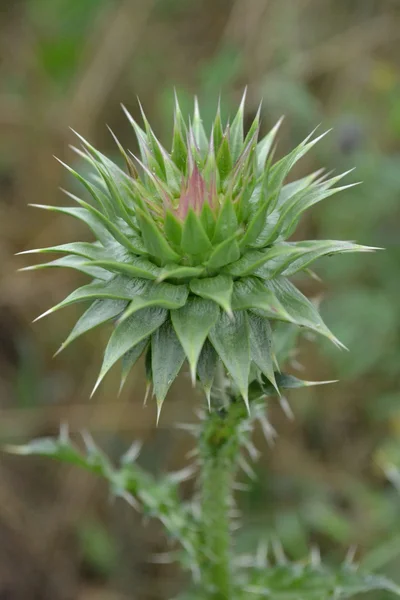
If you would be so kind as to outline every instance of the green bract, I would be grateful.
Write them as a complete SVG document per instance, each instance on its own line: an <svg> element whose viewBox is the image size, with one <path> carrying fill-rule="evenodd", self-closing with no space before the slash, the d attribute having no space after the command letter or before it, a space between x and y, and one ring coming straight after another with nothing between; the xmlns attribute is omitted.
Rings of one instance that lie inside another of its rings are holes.
<svg viewBox="0 0 400 600"><path fill-rule="evenodd" d="M286 321L315 331L340 344L324 323L315 306L287 279L322 256L351 251L366 251L370 248L345 241L288 241L304 210L349 186L336 186L343 175L327 178L319 172L285 184L292 166L322 138L309 136L287 155L276 162L272 162L272 151L279 123L259 141L260 110L245 136L243 128L244 96L237 114L224 128L218 111L209 137L204 130L197 101L192 122L187 125L176 100L171 152L163 149L144 115L144 130L126 113L139 143L140 159L132 156L116 141L126 166L126 172L81 138L83 150L76 151L89 163L93 175L87 179L67 166L69 171L82 183L91 198L90 202L68 194L78 205L71 208L45 206L41 207L76 217L86 223L97 240L92 243L77 242L28 252L61 253L62 258L29 268L70 267L87 273L94 281L79 288L42 316L76 302L87 302L89 306L61 348L85 332L106 321L113 321L114 328L105 351L103 363L96 387L114 364L122 358L122 383L138 358L145 352L148 377L152 383L159 408L185 360L189 363L193 381L198 377L209 396L217 361L221 359L235 386L247 403L250 374L262 375L277 388L274 372L277 368L272 341L271 320Z"/></svg>

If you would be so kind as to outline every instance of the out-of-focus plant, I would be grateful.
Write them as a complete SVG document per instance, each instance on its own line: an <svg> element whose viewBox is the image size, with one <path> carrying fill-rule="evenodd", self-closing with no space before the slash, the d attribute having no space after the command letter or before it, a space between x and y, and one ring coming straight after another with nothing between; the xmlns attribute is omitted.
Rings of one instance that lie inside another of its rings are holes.
<svg viewBox="0 0 400 600"><path fill-rule="evenodd" d="M219 109L207 136L196 101L193 119L187 124L176 100L172 147L170 153L161 146L143 112L144 130L126 113L139 142L140 160L129 153L115 140L127 167L124 171L80 137L82 148L77 150L93 170L88 178L67 167L89 192L91 203L70 194L78 207L41 207L78 218L89 226L97 240L93 243L75 242L28 252L63 254L61 258L27 268L69 267L90 275L94 282L79 288L42 316L77 302L91 302L60 349L99 324L114 322L95 390L115 362L122 360L121 386L138 358L144 353L148 386L156 396L158 417L169 388L187 359L193 384L201 384L207 399L199 424L189 426L198 444L194 467L198 472L197 494L191 503L179 500L179 484L192 469L156 480L137 465L138 445L134 445L115 467L87 434L83 438L85 453L73 445L65 428L57 439L41 439L13 449L20 454L43 454L80 466L108 480L112 493L141 508L146 515L160 519L172 540L179 543L171 553L192 574L193 588L181 598L227 600L250 598L311 599L349 598L361 592L382 589L400 596L400 589L385 578L360 572L349 560L336 569L322 566L315 551L302 562L289 563L278 543L273 544L274 562L268 563L270 554L262 545L248 557L236 552L231 533L237 522L233 493L238 470L250 471L245 452L253 460L257 454L251 440L254 425L259 421L268 439L273 434L267 418L267 398L288 389L313 385L281 371L278 357L287 354L291 339L278 334L277 322L288 322L296 332L299 328L321 334L340 347L341 345L322 320L316 307L288 279L300 271L311 273L309 265L322 256L373 249L350 242L326 240L288 242L305 210L348 186L337 186L343 175L328 177L320 171L286 184L291 168L322 138L311 135L279 161L273 161L275 139L279 123L259 141L260 110L245 135L243 124L245 95L234 119L223 126Z"/></svg>

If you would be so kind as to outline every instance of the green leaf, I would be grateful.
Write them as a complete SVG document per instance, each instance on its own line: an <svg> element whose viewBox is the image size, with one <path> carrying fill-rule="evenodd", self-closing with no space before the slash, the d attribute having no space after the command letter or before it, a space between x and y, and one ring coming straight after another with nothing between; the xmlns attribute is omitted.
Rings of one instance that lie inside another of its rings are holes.
<svg viewBox="0 0 400 600"><path fill-rule="evenodd" d="M158 282L171 278L172 279L188 279L197 277L204 272L204 268L201 266L194 267L190 266L182 266L174 264L167 264L163 269L162 267L160 274L157 278Z"/></svg>
<svg viewBox="0 0 400 600"><path fill-rule="evenodd" d="M143 353L146 347L149 342L149 338L145 338L140 342L123 355L122 360L121 381L120 385L119 392L120 393L132 368Z"/></svg>
<svg viewBox="0 0 400 600"><path fill-rule="evenodd" d="M331 187L343 177L346 173L340 175L325 182L312 184L307 188L303 188L289 198L288 202L281 206L279 211L271 212L257 241L257 246L270 244L278 238L285 239L290 236L300 216L306 209L323 200L339 192L352 187L358 184L351 184L344 186L333 188Z"/></svg>
<svg viewBox="0 0 400 600"><path fill-rule="evenodd" d="M269 155L277 133L283 119L281 118L276 124L273 128L257 145L257 165L259 173L263 172L267 160Z"/></svg>
<svg viewBox="0 0 400 600"><path fill-rule="evenodd" d="M268 179L268 185L269 207L270 213L276 207L277 201L284 181L290 171L299 159L305 155L313 146L325 136L328 132L324 133L310 142L309 140L314 132L312 132L304 141L291 152L271 167L270 171L270 175Z"/></svg>
<svg viewBox="0 0 400 600"><path fill-rule="evenodd" d="M61 214L63 214L74 217L83 222L91 229L97 239L101 241L101 243L105 244L114 239L113 237L104 225L87 210L80 207L64 207L54 206L35 204L31 204L30 206Z"/></svg>
<svg viewBox="0 0 400 600"><path fill-rule="evenodd" d="M148 253L142 240L139 236L134 236L134 232L132 228L132 235L129 237L122 232L122 228L114 223L115 219L111 220L93 206L77 197L69 193L67 194L76 201L82 208L86 209L97 222L105 227L113 237L130 251L136 254L142 255Z"/></svg>
<svg viewBox="0 0 400 600"><path fill-rule="evenodd" d="M173 138L171 155L172 159L180 170L184 173L186 172L187 156L187 148L185 142L187 135L187 131L178 101L176 94L175 95L174 127L173 134Z"/></svg>
<svg viewBox="0 0 400 600"><path fill-rule="evenodd" d="M87 259L78 256L73 255L69 256L64 256L58 259L48 262L21 268L20 271L30 271L39 270L45 268L59 268L57 267L72 268L82 272L96 279L108 280L110 276L108 272L102 268L99 268L100 265L92 262L88 262Z"/></svg>
<svg viewBox="0 0 400 600"><path fill-rule="evenodd" d="M168 262L178 261L180 257L170 246L152 219L138 208L137 213L137 217L141 227L144 243L148 252L162 261L164 264Z"/></svg>
<svg viewBox="0 0 400 600"><path fill-rule="evenodd" d="M227 196L221 209L217 219L213 241L214 245L219 243L234 235L237 231L238 227L238 222L234 207L231 198Z"/></svg>
<svg viewBox="0 0 400 600"><path fill-rule="evenodd" d="M306 387L310 387L320 385L324 385L338 382L336 380L318 381L312 381L302 380L292 375L278 372L275 372L275 385L273 385L269 378L263 379L262 388L266 395L275 395L277 390L286 389L296 389Z"/></svg>
<svg viewBox="0 0 400 600"><path fill-rule="evenodd" d="M189 290L186 285L176 285L168 283L163 283L147 281L139 292L132 300L119 321L124 322L132 314L143 308L153 306L169 309L177 309L185 305L188 297Z"/></svg>
<svg viewBox="0 0 400 600"><path fill-rule="evenodd" d="M128 262L121 262L110 260L105 260L93 261L90 263L83 263L104 268L111 272L117 273L131 277L138 277L146 279L154 280L158 279L162 271L162 270L153 263L145 258L137 257L138 258L133 258Z"/></svg>
<svg viewBox="0 0 400 600"><path fill-rule="evenodd" d="M215 216L208 201L205 201L202 208L200 215L200 220L206 233L210 240L213 238L215 230L216 223Z"/></svg>
<svg viewBox="0 0 400 600"><path fill-rule="evenodd" d="M280 277L264 282L268 289L274 294L285 310L293 323L306 327L323 335L329 339L336 345L340 347L345 348L326 326L316 308L294 285L285 278Z"/></svg>
<svg viewBox="0 0 400 600"><path fill-rule="evenodd" d="M209 251L212 247L211 243L200 221L191 207L189 210L183 225L183 229L181 245L182 251L190 255L201 255Z"/></svg>
<svg viewBox="0 0 400 600"><path fill-rule="evenodd" d="M268 320L251 313L248 313L248 317L250 336L250 341L251 357L253 361L277 390L278 390L275 378L274 369L274 360L272 348L272 330Z"/></svg>
<svg viewBox="0 0 400 600"><path fill-rule="evenodd" d="M282 254L286 259L287 255L295 255L297 251L287 244L282 246L274 245L273 247L262 250L254 250L246 252L238 261L228 266L225 270L234 276L239 276L241 277L252 274L256 272L258 275L258 269L263 272L262 268L265 263L267 263L266 270L269 274L270 264L271 263L275 264L274 260Z"/></svg>
<svg viewBox="0 0 400 600"><path fill-rule="evenodd" d="M221 313L219 318L210 333L209 338L215 349L231 376L238 388L248 408L248 388L250 364L250 354L249 331L246 312L240 311L234 313L234 318L229 317L226 313Z"/></svg>
<svg viewBox="0 0 400 600"><path fill-rule="evenodd" d="M226 131L223 136L221 143L216 155L216 160L220 177L221 182L222 184L231 172L233 164L228 141L229 133L228 127Z"/></svg>
<svg viewBox="0 0 400 600"><path fill-rule="evenodd" d="M263 201L247 225L246 230L242 238L240 243L240 247L243 248L254 243L258 238L263 230L266 217L268 210L268 203Z"/></svg>
<svg viewBox="0 0 400 600"><path fill-rule="evenodd" d="M197 98L195 98L194 108L194 112L192 128L195 141L202 157L204 158L208 149L208 142L201 117Z"/></svg>
<svg viewBox="0 0 400 600"><path fill-rule="evenodd" d="M245 90L237 113L231 125L230 134L230 148L231 152L232 160L234 164L239 157L243 147L244 135L243 127L244 109L245 102L246 96L246 90Z"/></svg>
<svg viewBox="0 0 400 600"><path fill-rule="evenodd" d="M289 276L293 275L299 271L305 269L313 262L319 258L326 255L331 256L339 253L352 252L373 252L376 248L360 245L345 241L325 240L312 240L303 242L293 243L290 246L300 252L302 251L302 255L297 258L291 258L289 264L287 262L282 270L281 266L276 272L282 272L284 276Z"/></svg>
<svg viewBox="0 0 400 600"><path fill-rule="evenodd" d="M223 136L223 131L221 117L220 107L220 103L218 103L218 107L215 119L213 125L212 129L213 135L213 141L215 152L217 153L219 149L222 142Z"/></svg>
<svg viewBox="0 0 400 600"><path fill-rule="evenodd" d="M163 402L171 385L179 372L185 359L185 353L170 322L168 321L156 330L152 336L151 341L152 381L157 401L157 423L158 423Z"/></svg>
<svg viewBox="0 0 400 600"><path fill-rule="evenodd" d="M217 304L211 301L196 297L191 297L184 307L171 311L171 318L173 326L180 342L184 350L189 362L193 384L194 384L196 375L196 367L202 348L210 330L214 325L218 317L220 310Z"/></svg>
<svg viewBox="0 0 400 600"><path fill-rule="evenodd" d="M197 365L197 373L206 395L209 407L211 403L211 389L214 381L216 369L218 361L218 355L207 338L200 353Z"/></svg>
<svg viewBox="0 0 400 600"><path fill-rule="evenodd" d="M105 252L105 248L100 245L94 243L80 242L76 242L72 243L69 243L48 247L36 249L32 249L17 253L17 255L33 254L38 253L55 253L70 254L88 258L93 260L102 259L106 256Z"/></svg>
<svg viewBox="0 0 400 600"><path fill-rule="evenodd" d="M134 314L125 321L121 322L115 329L111 336L105 351L103 362L98 379L94 387L92 394L93 395L102 380L106 374L117 361L133 347L147 337L163 324L169 314L166 309L150 307L152 308L144 308Z"/></svg>
<svg viewBox="0 0 400 600"><path fill-rule="evenodd" d="M81 287L75 290L62 301L45 312L35 319L36 321L62 308L77 302L87 301L102 298L108 298L118 300L131 300L137 292L143 285L143 280L137 279L133 279L121 276L117 276L108 281L102 282L95 282Z"/></svg>
<svg viewBox="0 0 400 600"><path fill-rule="evenodd" d="M61 346L57 353L57 354L63 350L73 341L83 334L99 325L112 319L121 314L127 305L127 301L108 299L95 300L80 318L75 325L70 334Z"/></svg>
<svg viewBox="0 0 400 600"><path fill-rule="evenodd" d="M230 315L232 314L231 305L231 299L233 288L233 282L231 277L226 275L217 275L219 276L200 279L195 279L190 282L190 288L193 293L203 298L212 300L218 304Z"/></svg>
<svg viewBox="0 0 400 600"><path fill-rule="evenodd" d="M260 280L254 277L248 277L239 280L234 283L232 302L232 306L233 310L255 309L260 309L270 318L291 321L291 317L284 307L275 293L271 290Z"/></svg>
<svg viewBox="0 0 400 600"><path fill-rule="evenodd" d="M164 230L167 237L170 243L177 247L179 247L181 243L182 235L182 225L180 221L171 213L172 212L167 209L164 222Z"/></svg>
<svg viewBox="0 0 400 600"><path fill-rule="evenodd" d="M215 269L220 268L234 262L238 260L240 256L240 249L235 236L232 237L225 240L215 247L208 260L205 266L209 269Z"/></svg>

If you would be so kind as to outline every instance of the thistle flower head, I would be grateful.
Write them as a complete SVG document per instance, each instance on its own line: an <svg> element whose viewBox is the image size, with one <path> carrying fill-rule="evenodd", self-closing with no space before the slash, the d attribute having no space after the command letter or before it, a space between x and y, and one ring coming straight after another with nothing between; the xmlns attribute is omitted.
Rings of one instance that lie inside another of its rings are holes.
<svg viewBox="0 0 400 600"><path fill-rule="evenodd" d="M143 113L143 128L125 111L136 135L141 157L136 158L115 139L126 168L120 168L81 137L82 149L76 151L90 164L92 175L87 178L67 167L82 184L90 196L90 202L68 194L77 204L73 207L42 207L78 218L88 225L96 239L93 243L77 242L28 252L58 252L65 256L33 268L53 266L72 267L89 275L94 281L77 289L42 316L77 302L91 303L61 347L66 346L83 333L106 321L113 321L114 327L107 346L96 387L114 364L122 358L122 385L136 360L146 351L146 370L160 408L170 386L187 359L194 382L198 377L209 396L217 361L222 361L234 384L246 402L250 375L261 375L276 387L271 321L282 320L317 332L340 344L322 320L315 306L290 282L289 277L308 268L313 261L324 255L370 249L349 242L325 240L288 242L304 210L347 187L336 186L343 175L327 178L318 172L286 184L292 166L322 138L309 136L288 154L276 162L271 161L279 123L263 138L259 140L260 110L245 136L243 126L244 96L236 116L224 126L218 109L209 137L205 132L196 101L192 122L186 123L176 100L171 151L163 149Z"/></svg>

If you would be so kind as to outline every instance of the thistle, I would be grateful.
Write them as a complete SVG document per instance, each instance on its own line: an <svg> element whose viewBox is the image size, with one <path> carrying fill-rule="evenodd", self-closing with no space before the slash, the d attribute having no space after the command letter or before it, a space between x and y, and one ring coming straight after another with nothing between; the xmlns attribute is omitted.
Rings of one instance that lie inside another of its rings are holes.
<svg viewBox="0 0 400 600"><path fill-rule="evenodd" d="M196 100L192 121L186 123L176 99L172 145L170 153L160 144L143 112L143 128L125 111L139 143L140 159L125 150L114 136L125 165L123 170L78 135L83 147L74 150L91 166L92 174L87 178L65 165L91 196L90 202L66 192L78 205L73 207L39 206L83 220L97 239L93 243L76 242L27 252L62 253L62 258L28 268L69 267L87 273L94 281L75 290L64 300L44 313L40 318L77 302L90 302L89 306L59 350L87 331L110 320L114 324L95 389L116 362L122 358L121 386L135 362L146 352L146 374L156 396L159 413L169 388L187 359L192 379L201 381L209 401L217 365L222 363L229 375L232 388L248 404L249 383L255 380L279 390L276 374L279 370L274 353L272 331L274 321L285 321L321 334L336 344L341 344L326 326L313 303L298 290L289 278L301 271L308 271L311 263L322 256L351 251L367 251L371 248L344 241L319 240L288 242L304 210L350 186L337 186L343 175L328 177L320 171L286 184L291 168L326 134L314 138L314 132L281 160L273 161L275 139L280 122L260 141L260 109L246 134L243 127L245 94L234 119L223 126L218 108L209 136L205 132Z"/></svg>

